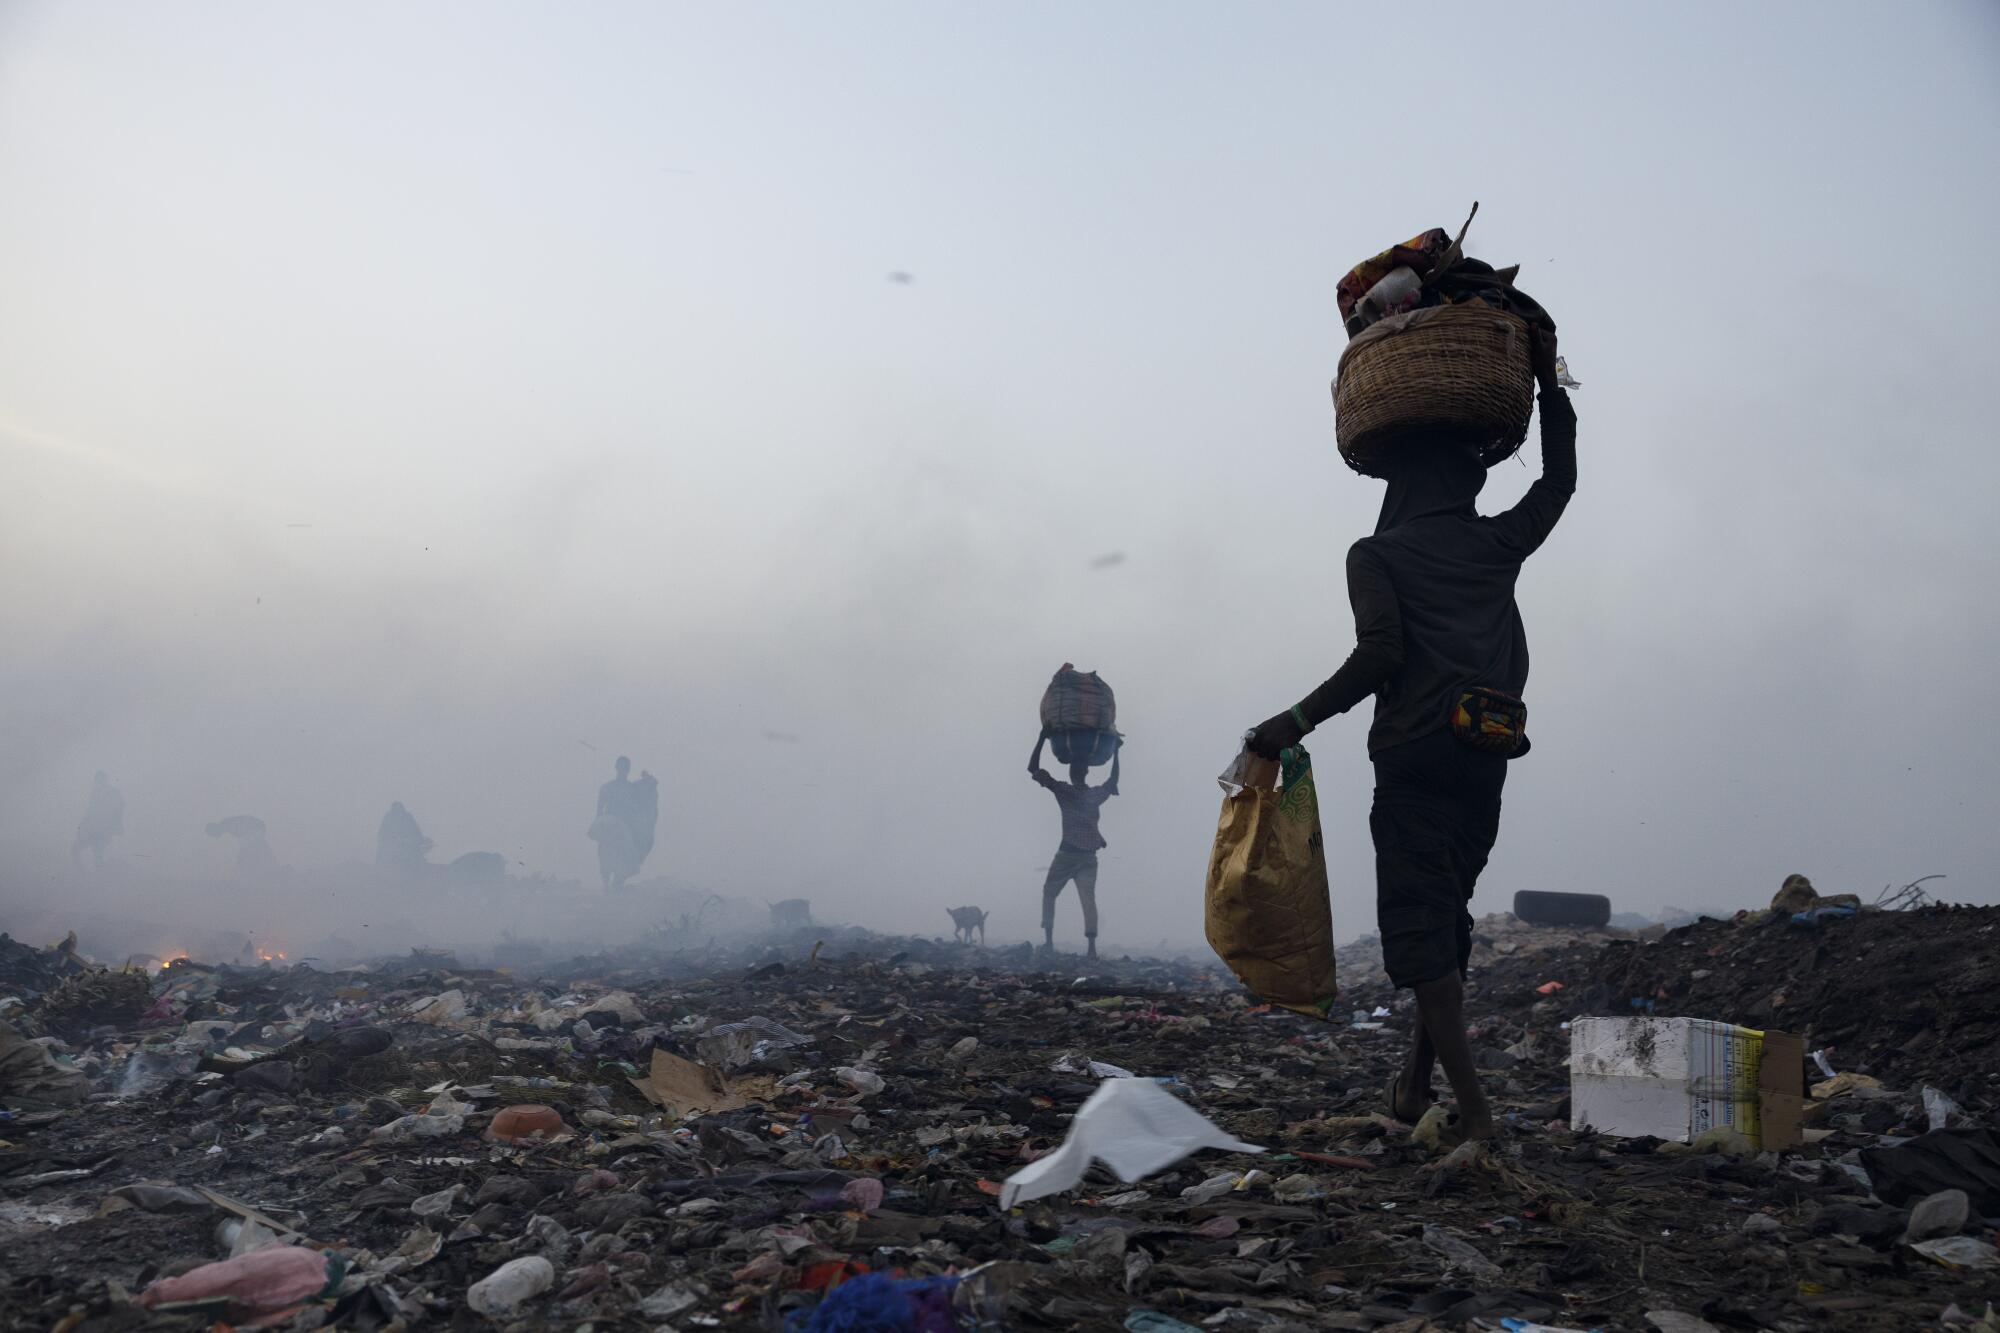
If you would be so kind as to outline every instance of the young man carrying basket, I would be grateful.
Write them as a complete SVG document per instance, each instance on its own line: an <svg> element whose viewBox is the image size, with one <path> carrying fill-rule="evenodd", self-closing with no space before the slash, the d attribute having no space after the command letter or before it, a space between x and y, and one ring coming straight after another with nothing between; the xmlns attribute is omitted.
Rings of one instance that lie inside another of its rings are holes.
<svg viewBox="0 0 2000 1333"><path fill-rule="evenodd" d="M1360 267L1342 285L1342 313L1354 335L1336 392L1343 454L1352 467L1388 480L1376 531L1350 548L1345 569L1358 642L1343 666L1297 704L1255 727L1248 744L1261 758L1275 758L1322 722L1376 697L1368 745L1376 776L1370 823L1376 852L1378 922L1391 981L1416 993L1420 1019L1414 1048L1387 1092L1392 1115L1414 1122L1432 1101L1432 1067L1441 1062L1458 1102L1457 1132L1468 1140L1489 1137L1493 1127L1464 1026L1462 982L1471 948L1468 902L1495 840L1508 761L1527 753L1525 691L1530 657L1513 591L1523 563L1548 537L1575 488L1575 420L1559 373L1553 321L1511 286L1512 274L1461 257L1457 243L1435 230ZM1529 376L1540 390L1543 473L1519 503L1501 514L1482 518L1473 506L1491 462L1512 455L1526 433ZM1396 387L1406 404L1386 411L1358 396L1371 381Z"/></svg>

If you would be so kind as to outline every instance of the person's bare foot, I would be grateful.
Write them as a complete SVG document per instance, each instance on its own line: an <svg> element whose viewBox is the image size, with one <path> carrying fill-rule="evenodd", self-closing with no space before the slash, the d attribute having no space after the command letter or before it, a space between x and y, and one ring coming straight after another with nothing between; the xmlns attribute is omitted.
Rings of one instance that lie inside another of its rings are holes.
<svg viewBox="0 0 2000 1333"><path fill-rule="evenodd" d="M1427 1089L1408 1087L1406 1077L1403 1073L1399 1073L1391 1080L1388 1099L1391 1117L1405 1124L1415 1124L1426 1112L1434 1100Z"/></svg>
<svg viewBox="0 0 2000 1333"><path fill-rule="evenodd" d="M1482 1100L1478 1106L1469 1108L1461 1103L1456 1126L1462 1142L1471 1142L1489 1140L1494 1136L1495 1130L1490 1110Z"/></svg>

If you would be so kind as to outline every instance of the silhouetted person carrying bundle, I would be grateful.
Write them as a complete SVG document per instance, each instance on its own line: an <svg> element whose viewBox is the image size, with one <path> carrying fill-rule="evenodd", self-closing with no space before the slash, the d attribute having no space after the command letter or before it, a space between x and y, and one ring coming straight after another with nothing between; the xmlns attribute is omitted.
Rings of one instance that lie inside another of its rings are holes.
<svg viewBox="0 0 2000 1333"><path fill-rule="evenodd" d="M1554 333L1534 328L1528 337L1533 374L1540 387L1543 472L1520 502L1499 516L1481 517L1473 504L1487 474L1476 442L1443 428L1400 440L1379 462L1388 485L1375 534L1352 546L1345 564L1358 644L1339 670L1297 705L1256 726L1248 744L1261 758L1275 758L1319 724L1374 695L1376 703L1368 744L1376 775L1370 826L1376 852L1378 919L1387 971L1394 985L1414 989L1420 1018L1415 1047L1388 1091L1389 1108L1400 1121L1418 1120L1432 1100L1433 1065L1441 1062L1458 1101L1459 1131L1470 1140L1492 1135L1491 1114L1474 1068L1462 1007L1462 980L1471 949L1470 897L1495 841L1508 762L1528 751L1522 693L1528 677L1529 655L1513 589L1524 562L1548 537L1576 486L1575 415L1558 380Z"/></svg>
<svg viewBox="0 0 2000 1333"><path fill-rule="evenodd" d="M646 770L636 782L630 779L631 760L621 755L615 762L616 776L600 787L595 817L588 834L596 842L601 876L607 892L619 889L639 871L654 845L658 815L658 780Z"/></svg>
<svg viewBox="0 0 2000 1333"><path fill-rule="evenodd" d="M77 829L71 852L73 863L81 866L81 854L86 849L91 851L94 865L101 866L110 840L123 832L124 801L122 795L102 770L94 774L86 811Z"/></svg>
<svg viewBox="0 0 2000 1333"><path fill-rule="evenodd" d="M1068 783L1057 781L1042 768L1041 753L1050 736L1045 730L1039 738L1027 768L1033 780L1054 795L1062 816L1062 840L1049 869L1043 890L1042 917L1046 949L1053 949L1053 928L1056 903L1064 886L1074 880L1082 909L1088 956L1095 958L1098 918L1095 893L1098 869L1098 852L1108 844L1098 829L1103 802L1118 794L1119 754L1114 750L1108 782L1094 788L1087 785L1088 767L1084 762L1070 763Z"/></svg>

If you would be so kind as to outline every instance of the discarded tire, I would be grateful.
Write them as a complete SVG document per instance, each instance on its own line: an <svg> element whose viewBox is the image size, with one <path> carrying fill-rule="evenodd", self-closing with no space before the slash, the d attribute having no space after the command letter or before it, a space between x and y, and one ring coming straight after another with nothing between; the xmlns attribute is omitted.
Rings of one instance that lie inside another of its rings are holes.
<svg viewBox="0 0 2000 1333"><path fill-rule="evenodd" d="M1611 912L1610 900L1603 895L1540 891L1519 891L1514 895L1512 914L1528 924L1548 926L1603 927L1608 924Z"/></svg>

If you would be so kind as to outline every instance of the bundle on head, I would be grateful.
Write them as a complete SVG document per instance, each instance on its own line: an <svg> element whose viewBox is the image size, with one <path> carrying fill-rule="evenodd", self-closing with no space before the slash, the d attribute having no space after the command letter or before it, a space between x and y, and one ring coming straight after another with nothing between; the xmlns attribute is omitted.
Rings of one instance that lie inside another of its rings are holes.
<svg viewBox="0 0 2000 1333"><path fill-rule="evenodd" d="M1108 762L1116 752L1121 738L1116 730L1116 702L1110 686L1095 672L1078 672L1071 663L1064 663L1054 675L1041 700L1040 716L1043 729L1050 739L1052 751L1059 763L1095 766Z"/></svg>
<svg viewBox="0 0 2000 1333"><path fill-rule="evenodd" d="M1456 239L1435 227L1350 269L1338 286L1339 310L1351 341L1341 356L1334 391L1337 442L1343 459L1357 472L1380 477L1392 469L1397 447L1417 438L1458 440L1477 450L1487 467L1515 454L1525 439L1533 403L1534 378L1530 362L1530 328L1553 333L1555 325L1539 304L1513 286L1519 266L1498 270L1462 253L1470 216Z"/></svg>

